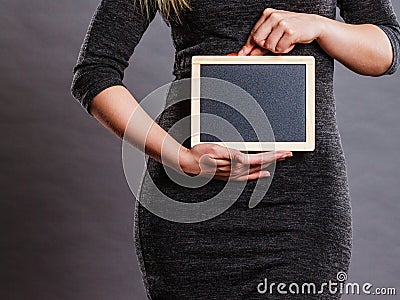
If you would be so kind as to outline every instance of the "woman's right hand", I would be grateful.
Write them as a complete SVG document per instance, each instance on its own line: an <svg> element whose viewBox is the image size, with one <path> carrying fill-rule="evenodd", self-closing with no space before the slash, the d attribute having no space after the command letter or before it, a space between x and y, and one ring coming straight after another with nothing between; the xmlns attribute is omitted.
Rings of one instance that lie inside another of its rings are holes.
<svg viewBox="0 0 400 300"><path fill-rule="evenodd" d="M192 176L200 175L209 177L210 176L216 179L223 180L253 180L258 178L270 176L269 170L263 170L275 161L282 160L293 155L291 151L281 150L251 154L246 154L240 151L211 143L205 143L196 145L190 149L182 147L179 156L179 163L182 170L185 174Z"/></svg>

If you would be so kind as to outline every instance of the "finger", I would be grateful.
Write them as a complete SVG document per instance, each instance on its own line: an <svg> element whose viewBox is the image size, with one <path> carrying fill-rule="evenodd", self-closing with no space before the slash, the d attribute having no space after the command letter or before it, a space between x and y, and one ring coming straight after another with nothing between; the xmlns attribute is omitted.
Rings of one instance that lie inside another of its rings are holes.
<svg viewBox="0 0 400 300"><path fill-rule="evenodd" d="M261 171L260 170L260 166L253 166L251 169L249 165L245 165L247 166L242 166L239 168L233 168L231 171L231 177L234 178L245 176L246 176L255 172Z"/></svg>
<svg viewBox="0 0 400 300"><path fill-rule="evenodd" d="M243 174L244 174L249 170L248 174L249 173L252 173L256 171L258 171L267 167L272 164L270 163L263 163L265 164L248 165L243 166L242 169L244 171ZM232 170L232 166L230 163L229 165L223 166L218 166L217 168L217 172L221 172L222 173L227 172L231 172ZM284 159L283 157L282 160Z"/></svg>
<svg viewBox="0 0 400 300"><path fill-rule="evenodd" d="M231 165L231 160L227 159L213 159L215 162L217 166L217 168L224 167L230 167Z"/></svg>
<svg viewBox="0 0 400 300"><path fill-rule="evenodd" d="M270 172L265 170L263 170L247 175L245 175L237 177L229 178L231 180L239 181L254 180L259 178L263 178L268 177L270 176Z"/></svg>
<svg viewBox="0 0 400 300"><path fill-rule="evenodd" d="M267 162L262 164L261 165L261 169L263 169L268 167L273 163L271 162ZM286 157L284 156L285 157L279 158L275 161L285 160Z"/></svg>
<svg viewBox="0 0 400 300"><path fill-rule="evenodd" d="M288 157L292 156L292 152L288 151L272 151L268 152L263 152L255 154L245 154L240 158L243 160L239 161L244 164L248 164L252 165L253 164L257 164L270 163L280 158Z"/></svg>
<svg viewBox="0 0 400 300"><path fill-rule="evenodd" d="M227 148L229 152L231 161L231 163L236 163L240 162L245 158L243 158L245 154L242 152L238 150L231 148Z"/></svg>
<svg viewBox="0 0 400 300"><path fill-rule="evenodd" d="M266 166L263 164L259 165L255 165L249 168L248 174L250 174L261 171L262 170L267 167L269 166Z"/></svg>
<svg viewBox="0 0 400 300"><path fill-rule="evenodd" d="M238 53L239 57L241 55L246 55L250 53L256 44L254 40L253 41L253 36L259 27L270 15L276 9L269 8L265 8L261 16L253 27L245 44L242 48Z"/></svg>
<svg viewBox="0 0 400 300"><path fill-rule="evenodd" d="M251 165L252 168L257 166L261 166L260 167L261 170L269 167L273 162L273 161L271 162L267 162L260 165L259 164L253 165ZM284 156L281 158L276 159L276 161L278 161L285 160L287 156Z"/></svg>
<svg viewBox="0 0 400 300"><path fill-rule="evenodd" d="M265 55L268 51L269 53L269 50L262 48L257 45L257 46L253 48L249 54L251 56L260 56Z"/></svg>
<svg viewBox="0 0 400 300"><path fill-rule="evenodd" d="M276 46L276 51L280 53L287 53L293 49L295 45L295 40L294 31L290 29L289 29L287 30L286 30L282 37L279 41Z"/></svg>
<svg viewBox="0 0 400 300"><path fill-rule="evenodd" d="M278 43L284 34L285 33L285 29L284 27L279 25L279 24L283 23L281 22L275 27L274 27L268 37L264 42L262 46L264 48L270 50L268 51L276 52L276 49L275 49Z"/></svg>
<svg viewBox="0 0 400 300"><path fill-rule="evenodd" d="M275 12L271 12L271 13L267 19L259 26L253 35L253 41L259 46L263 48L264 48L265 42L269 37L269 36L273 31L274 29L279 27L278 25L281 20L281 15Z"/></svg>
<svg viewBox="0 0 400 300"><path fill-rule="evenodd" d="M205 167L208 169L212 168L215 169L217 168L217 163L213 157L209 154L207 153L202 155L201 155L199 159L199 164L201 168Z"/></svg>
<svg viewBox="0 0 400 300"><path fill-rule="evenodd" d="M266 152L263 156L262 154L262 164L267 166L274 162L278 160L282 160L293 156L293 153L290 151L274 151L276 152L271 152L268 156Z"/></svg>
<svg viewBox="0 0 400 300"><path fill-rule="evenodd" d="M220 172L230 172L232 168L231 164L224 166L218 166L217 171Z"/></svg>
<svg viewBox="0 0 400 300"><path fill-rule="evenodd" d="M259 26L259 27L252 36L252 41L253 45L252 47L254 50L254 47L259 47L264 48L264 45L265 41L268 37L272 30L273 29L272 24L266 22Z"/></svg>
<svg viewBox="0 0 400 300"><path fill-rule="evenodd" d="M249 173L253 173L260 170L262 166L263 165L255 165L251 166L247 164L235 163L234 164L234 165L218 168L217 172L223 175L226 173L232 173L230 174L232 177L236 177L244 175L248 175Z"/></svg>
<svg viewBox="0 0 400 300"><path fill-rule="evenodd" d="M234 161L239 161L244 154L240 151L232 148L224 147L217 145L219 147L213 147L213 150L211 156L209 156L213 161L213 163L217 163L217 167L231 166L233 160Z"/></svg>
<svg viewBox="0 0 400 300"><path fill-rule="evenodd" d="M269 165L273 162L279 159L283 159L284 158L289 157L292 155L289 153L284 153L270 152L266 152L264 153L260 153L256 155L249 156L245 162L243 163L246 163L250 165Z"/></svg>
<svg viewBox="0 0 400 300"><path fill-rule="evenodd" d="M207 149L208 155L208 156L214 160L221 161L221 162L225 160L229 162L231 159L231 149L228 148L217 144L213 144L212 143L208 144L204 144L204 145L208 145L209 149Z"/></svg>
<svg viewBox="0 0 400 300"><path fill-rule="evenodd" d="M228 173L232 173L231 175L236 177L241 176L248 175L257 172L266 168L272 164L269 162L267 163L252 165L242 165L240 169L232 169L232 165L220 167L219 166L216 172L216 175L229 176L230 174ZM280 158L282 159L277 159L279 160L283 160L286 158Z"/></svg>
<svg viewBox="0 0 400 300"><path fill-rule="evenodd" d="M265 163L265 164L247 165L241 166L243 167L239 170L233 170L237 172L236 176L249 175L253 173L258 172L266 168L272 164L270 163ZM235 173L234 171L233 173Z"/></svg>
<svg viewBox="0 0 400 300"><path fill-rule="evenodd" d="M253 36L256 31L260 25L264 22L265 18L262 16L255 25L250 33L248 38L245 44L238 53L238 57L239 56L243 55L244 56L250 53L254 48L257 45L253 39Z"/></svg>

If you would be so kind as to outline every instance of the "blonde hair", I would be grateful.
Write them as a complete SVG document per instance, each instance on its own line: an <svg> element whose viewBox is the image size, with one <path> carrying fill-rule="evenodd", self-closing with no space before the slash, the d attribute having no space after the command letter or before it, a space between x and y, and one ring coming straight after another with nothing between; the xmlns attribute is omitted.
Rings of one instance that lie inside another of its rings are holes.
<svg viewBox="0 0 400 300"><path fill-rule="evenodd" d="M171 17L172 13L177 17L179 22L181 21L179 15L181 10L185 8L185 7L189 9L190 9L189 1L187 0L140 0L140 4L143 11L143 4L145 7L147 16L149 16L149 11L151 7L154 3L155 2L158 9L160 13L164 19L168 19Z"/></svg>

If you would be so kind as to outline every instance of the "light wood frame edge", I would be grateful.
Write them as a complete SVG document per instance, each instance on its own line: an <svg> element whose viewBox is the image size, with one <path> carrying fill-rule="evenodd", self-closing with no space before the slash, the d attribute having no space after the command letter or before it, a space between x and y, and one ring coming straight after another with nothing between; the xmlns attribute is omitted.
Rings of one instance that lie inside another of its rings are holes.
<svg viewBox="0 0 400 300"><path fill-rule="evenodd" d="M203 64L261 64L265 63L272 64L306 64L306 142L277 142L273 143L269 142L213 142L213 143L237 149L243 151L266 151L279 150L302 151L311 151L315 150L315 58L312 56L192 56L191 87L191 147L203 143L209 143L200 141L200 65Z"/></svg>

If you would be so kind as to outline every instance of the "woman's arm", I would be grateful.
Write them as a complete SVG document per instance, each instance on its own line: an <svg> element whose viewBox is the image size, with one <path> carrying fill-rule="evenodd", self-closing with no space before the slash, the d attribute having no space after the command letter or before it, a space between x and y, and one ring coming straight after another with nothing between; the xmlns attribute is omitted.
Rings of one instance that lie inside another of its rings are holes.
<svg viewBox="0 0 400 300"><path fill-rule="evenodd" d="M150 118L146 112L141 107L128 90L123 86L117 86L107 88L97 95L92 101L90 107L90 113L105 127L121 138L129 139L127 141L140 150L144 151L158 161L162 160L161 150L164 146L163 158L166 165L175 169L180 165L178 158L184 156L186 152L184 148L172 138Z"/></svg>
<svg viewBox="0 0 400 300"><path fill-rule="evenodd" d="M140 6L139 0L102 0L99 5L91 21L79 54L78 60L73 70L74 75L71 87L71 92L75 99L79 101L89 114L93 116L106 127L155 159L178 171L182 171L187 174L194 175L198 174L207 176L211 175L218 179L248 180L270 175L268 171L262 170L275 160L282 159L292 153L283 151L255 154L247 154L213 144L206 144L198 145L189 150L183 147L158 125L141 107L122 82L125 70L134 51L142 36L155 16L157 11L153 5L148 17Z"/></svg>
<svg viewBox="0 0 400 300"><path fill-rule="evenodd" d="M378 27L372 24L362 24L358 25L343 23L320 16L316 16L316 25L321 28L320 33L315 39L325 52L351 70L361 75L378 76L384 74L389 68L393 61L393 51L390 41L385 33Z"/></svg>
<svg viewBox="0 0 400 300"><path fill-rule="evenodd" d="M212 176L217 179L226 180L230 179L239 180L250 180L271 175L268 171L262 170L274 161L283 159L292 155L290 151L276 151L253 154L245 154L239 151L214 144L201 144L189 149L182 146L165 131L145 112L127 89L123 86L113 86L104 90L93 99L89 108L92 115L107 128L136 147L160 162L178 171L182 171L187 174L194 175Z"/></svg>
<svg viewBox="0 0 400 300"><path fill-rule="evenodd" d="M297 13L266 8L254 27L247 41L238 55L262 55L269 51L277 53L286 53L292 50L296 43L309 43L316 40L324 51L352 70L362 75L379 76L389 71L394 72L394 65L399 63L397 52L400 36L399 26L390 5L390 1L362 1L339 1L345 21L356 24L344 23L314 14ZM367 20L376 24L368 24Z"/></svg>

